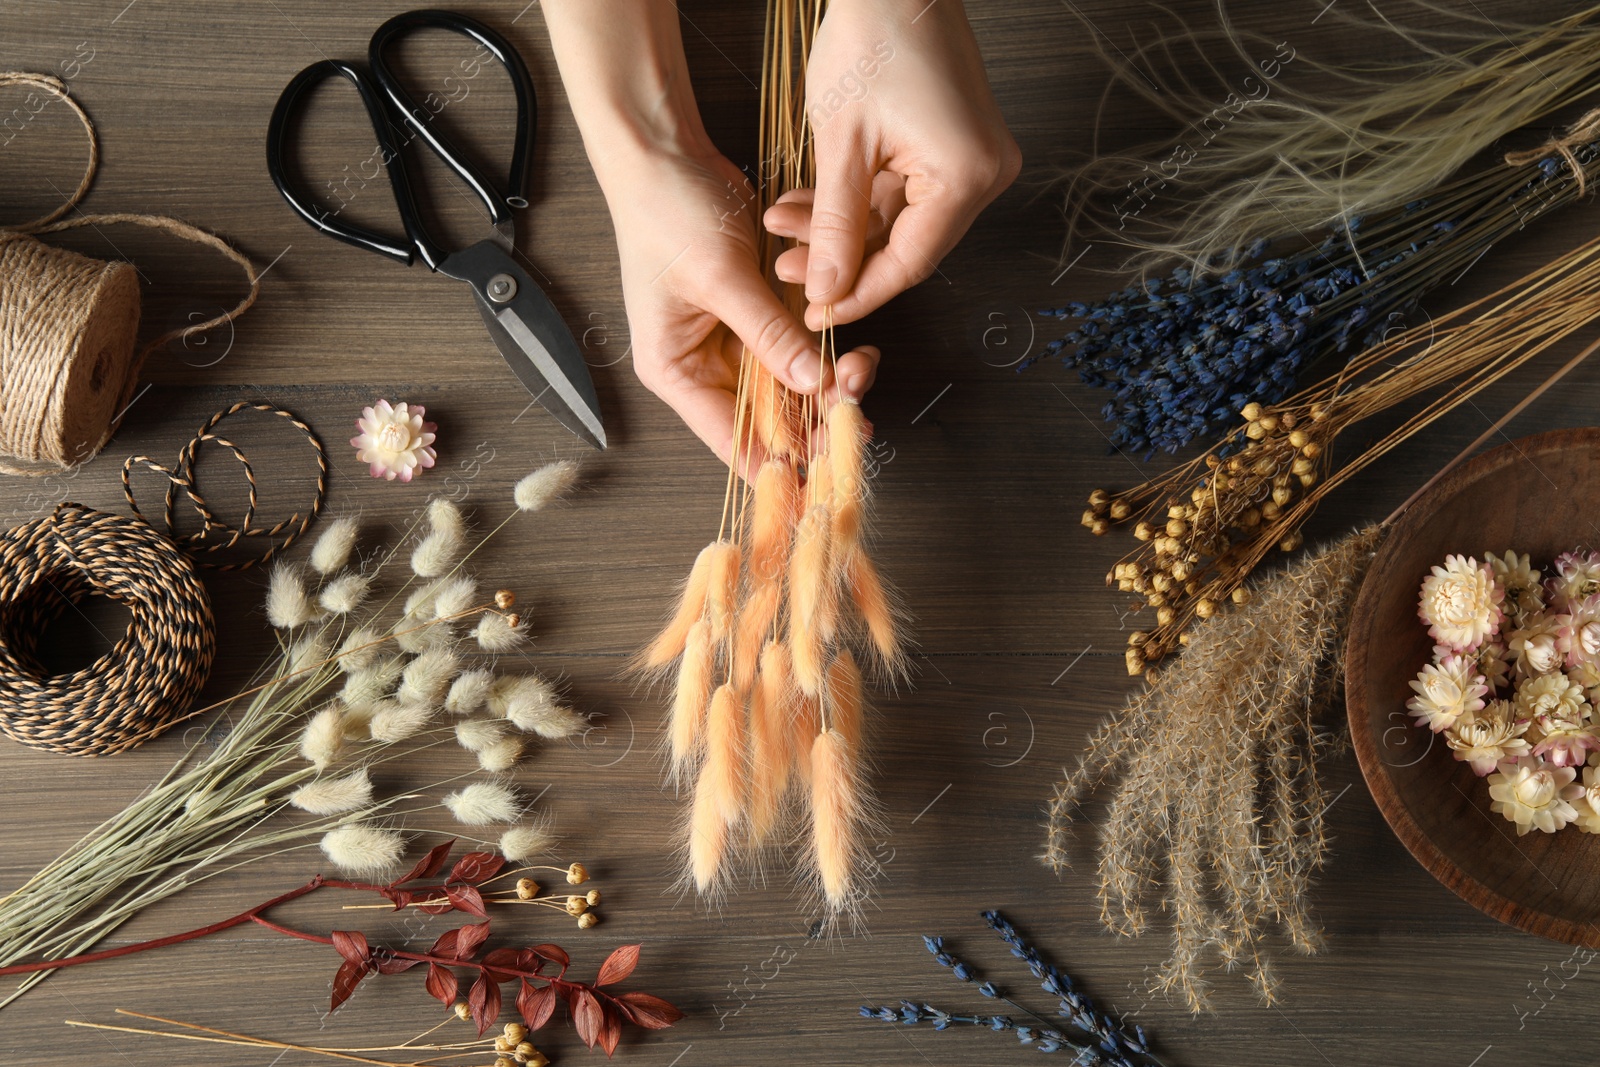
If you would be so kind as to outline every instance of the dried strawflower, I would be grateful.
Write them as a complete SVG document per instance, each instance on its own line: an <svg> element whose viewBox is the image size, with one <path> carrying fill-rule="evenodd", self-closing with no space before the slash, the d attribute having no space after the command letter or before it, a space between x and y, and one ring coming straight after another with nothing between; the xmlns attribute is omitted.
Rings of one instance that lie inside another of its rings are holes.
<svg viewBox="0 0 1600 1067"><path fill-rule="evenodd" d="M1582 796L1571 802L1577 813L1575 823L1581 831L1588 833L1600 833L1600 767L1591 765L1583 767L1582 778L1583 791Z"/></svg>
<svg viewBox="0 0 1600 1067"><path fill-rule="evenodd" d="M1522 757L1514 762L1506 761L1488 779L1492 810L1516 824L1519 837L1535 828L1550 834L1577 819L1578 814L1572 802L1583 796L1583 787L1572 783L1577 771L1572 768L1547 767L1534 757Z"/></svg>
<svg viewBox="0 0 1600 1067"><path fill-rule="evenodd" d="M1553 564L1555 575L1546 583L1551 608L1558 612L1566 612L1585 599L1600 592L1600 553L1591 552L1585 553L1575 551L1562 554Z"/></svg>
<svg viewBox="0 0 1600 1067"><path fill-rule="evenodd" d="M1434 639L1451 648L1462 651L1476 648L1488 637L1495 634L1503 617L1500 605L1504 594L1496 583L1490 566L1480 564L1472 557L1447 555L1444 566L1435 566L1423 583L1419 603L1419 614Z"/></svg>
<svg viewBox="0 0 1600 1067"><path fill-rule="evenodd" d="M1560 647L1561 625L1557 615L1536 614L1527 618L1507 639L1508 654L1512 657L1516 675L1520 678L1534 677L1558 670L1566 659Z"/></svg>
<svg viewBox="0 0 1600 1067"><path fill-rule="evenodd" d="M443 803L460 823L473 826L514 822L521 814L521 806L516 795L509 787L495 783L477 782L444 796Z"/></svg>
<svg viewBox="0 0 1600 1067"><path fill-rule="evenodd" d="M326 584L320 592L318 602L323 610L333 615L346 615L356 610L364 602L370 591L371 579L359 574L344 574Z"/></svg>
<svg viewBox="0 0 1600 1067"><path fill-rule="evenodd" d="M500 851L508 861L521 862L534 858L549 851L555 844L556 838L547 825L540 823L513 827L502 834L499 843ZM519 896L523 889L523 882L531 883L534 896L538 891L538 885L529 879L522 879L518 885Z"/></svg>
<svg viewBox="0 0 1600 1067"><path fill-rule="evenodd" d="M373 406L365 408L357 422L359 434L351 440L359 461L368 464L371 477L408 482L421 470L433 467L437 457L434 447L436 425L424 421L425 407L402 402L394 405L381 398Z"/></svg>
<svg viewBox="0 0 1600 1067"><path fill-rule="evenodd" d="M522 478L515 487L513 496L517 507L524 512L540 510L552 500L568 491L576 481L579 471L579 463L569 460L562 460L545 465Z"/></svg>
<svg viewBox="0 0 1600 1067"><path fill-rule="evenodd" d="M445 698L444 705L446 711L454 715L467 715L475 713L484 707L494 682L494 676L491 671L479 669L464 672L456 677Z"/></svg>
<svg viewBox="0 0 1600 1067"><path fill-rule="evenodd" d="M1508 550L1501 556L1485 552L1485 559L1492 568L1496 582L1504 593L1503 607L1519 626L1522 619L1545 609L1544 582L1537 569L1532 566L1529 554L1521 554Z"/></svg>
<svg viewBox="0 0 1600 1067"><path fill-rule="evenodd" d="M1478 713L1463 716L1445 731L1446 742L1457 760L1468 762L1480 778L1492 774L1500 762L1513 761L1530 753L1530 747L1523 735L1528 731L1529 722L1516 720L1510 701L1492 700Z"/></svg>
<svg viewBox="0 0 1600 1067"><path fill-rule="evenodd" d="M1600 665L1600 594L1594 594L1577 601L1569 601L1568 611L1555 617L1558 624L1557 649L1563 653L1565 665L1570 668L1583 664Z"/></svg>
<svg viewBox="0 0 1600 1067"><path fill-rule="evenodd" d="M277 629L294 629L314 620L317 615L306 586L303 570L299 565L279 561L271 570L269 577L266 607L269 622Z"/></svg>
<svg viewBox="0 0 1600 1067"><path fill-rule="evenodd" d="M1474 663L1470 658L1459 655L1449 655L1439 665L1426 665L1410 685L1417 695L1409 700L1406 706L1419 722L1435 732L1441 732L1456 723L1462 716L1475 713L1484 707L1483 697L1489 690L1482 677L1476 673Z"/></svg>
<svg viewBox="0 0 1600 1067"><path fill-rule="evenodd" d="M335 866L347 872L358 874L373 874L393 868L405 851L405 840L399 833L360 824L348 824L329 831L321 840L321 849Z"/></svg>
<svg viewBox="0 0 1600 1067"><path fill-rule="evenodd" d="M309 562L313 570L324 576L330 576L341 570L347 565L354 547L358 530L356 521L352 518L344 517L325 524L310 555Z"/></svg>
<svg viewBox="0 0 1600 1067"><path fill-rule="evenodd" d="M331 704L315 713L302 732L299 748L300 755L321 770L329 766L338 758L344 743L344 726L340 708Z"/></svg>
<svg viewBox="0 0 1600 1067"><path fill-rule="evenodd" d="M293 806L317 815L339 814L363 807L372 802L373 786L366 769L362 768L350 774L336 779L319 778L300 787L290 795L290 802Z"/></svg>
<svg viewBox="0 0 1600 1067"><path fill-rule="evenodd" d="M466 541L466 526L465 519L458 505L448 499L436 497L429 502L427 515L430 531L417 546L411 557L411 568L416 575L425 578L438 578L450 571L462 554Z"/></svg>
<svg viewBox="0 0 1600 1067"><path fill-rule="evenodd" d="M500 654L514 651L522 645L526 638L526 630L519 616L500 614L496 612L485 612L474 632L474 636L481 650L494 654Z"/></svg>
<svg viewBox="0 0 1600 1067"><path fill-rule="evenodd" d="M1587 716L1590 710L1581 688L1560 671L1526 680L1518 685L1513 700L1517 718L1532 720L1541 732L1551 728L1550 724L1569 723L1574 724L1581 723Z"/></svg>

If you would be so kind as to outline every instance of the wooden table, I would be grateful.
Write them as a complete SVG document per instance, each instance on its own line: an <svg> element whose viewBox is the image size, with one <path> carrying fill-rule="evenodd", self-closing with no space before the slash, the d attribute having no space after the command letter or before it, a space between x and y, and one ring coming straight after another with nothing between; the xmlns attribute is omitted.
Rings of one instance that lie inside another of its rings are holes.
<svg viewBox="0 0 1600 1067"><path fill-rule="evenodd" d="M226 236L268 269L259 308L203 347L158 354L122 430L103 457L70 478L0 481L0 520L20 523L64 498L119 511L118 466L129 453L171 456L210 413L242 398L294 408L325 435L335 459L330 511L360 516L372 539L393 538L428 495L464 483L484 522L498 519L518 476L552 457L582 457L586 483L567 505L507 530L482 560L482 577L520 590L539 636L532 656L598 724L581 745L548 745L515 774L564 832L563 858L583 858L606 894L606 923L589 932L519 914L501 921L508 936L566 942L587 972L616 944L645 943L633 986L669 996L689 1014L677 1028L626 1044L628 1062L649 1065L1027 1062L1003 1035L896 1028L855 1018L857 1005L913 998L980 1012L985 1002L933 965L917 934L942 933L1000 983L1031 988L976 914L1000 906L1101 1000L1151 1029L1168 1064L1478 1064L1585 1061L1600 982L1571 950L1503 927L1456 900L1411 861L1376 814L1350 756L1330 760L1334 859L1315 896L1331 946L1321 958L1283 957L1284 1003L1262 1008L1239 979L1220 979L1215 1016L1195 1018L1145 985L1166 952L1162 932L1122 942L1098 926L1089 830L1076 869L1059 880L1035 861L1049 785L1131 687L1121 665L1125 604L1101 585L1120 543L1089 539L1077 519L1090 489L1125 485L1163 466L1105 454L1095 395L1053 362L1018 374L1009 365L1056 334L1033 310L1107 292L1105 248L1063 271L1055 169L1086 152L1106 71L1095 44L1114 54L1154 31L1160 12L1104 0L971 0L971 17L1029 169L928 282L847 334L884 347L884 370L868 407L883 449L877 487L878 555L917 617L914 684L875 699L876 782L884 810L870 938L816 939L779 863L712 910L676 891L679 804L661 782L659 699L622 674L625 659L649 637L695 553L713 535L725 478L712 458L633 377L609 220L564 100L539 12L515 3L460 5L506 31L527 56L542 102L535 196L517 243L587 347L614 447L594 456L526 401L459 290L315 236L280 201L263 168L263 130L279 88L299 68L323 56L356 57L399 0L223 4L186 0L0 1L0 67L64 73L103 133L104 167L88 209L172 213ZM433 1021L418 975L376 980L335 1017L324 1016L334 964L325 950L242 929L201 942L60 974L0 1015L0 1060L17 1065L334 1062L64 1028L63 1019L111 1021L118 1006L293 1042L351 1046L392 1044ZM153 781L183 748L177 733L114 760L80 761L0 744L0 887L14 885ZM684 4L685 33L700 98L716 142L740 162L755 155L760 4ZM132 257L147 278L146 330L206 317L236 298L236 279L203 252L123 227L83 233L68 243L103 257ZM1532 384L1533 372L1480 398L1334 498L1315 522L1322 535L1383 515ZM441 427L441 468L408 487L371 481L344 443L355 414L378 395L424 402ZM46 211L76 182L83 154L74 122L55 105L0 150L0 206L11 221ZM152 909L115 935L118 943L200 925L300 883L318 868L314 851L257 862ZM1353 33L1317 4L1251 3L1231 5L1235 21L1325 60L1401 53L1392 38ZM212 695L236 689L268 649L261 573L210 578L223 626ZM1593 207L1581 206L1497 250L1433 303L1442 308L1508 280L1593 231ZM320 94L308 174L332 182L366 155L364 128ZM258 423L237 431L255 449L272 504L290 510L304 497L306 462L280 430ZM1588 422L1600 392L1600 366L1588 366L1513 423L1510 435ZM504 149L505 102L486 75L450 117L487 155ZM1106 110L1107 144L1131 144L1170 127L1121 88ZM379 917L363 922L372 939L425 944L442 923ZM414 786L464 771L459 753L407 764ZM212 498L236 509L242 490L223 461L205 463ZM407 58L425 79L460 57L431 42ZM387 223L387 195L374 186L350 205L359 218ZM588 1059L568 1029L539 1043L564 1063ZM1185 0L1174 9L1200 26L1216 22L1209 4ZM1534 4L1483 3L1487 17L1532 16ZM324 901L292 913L324 928L338 921Z"/></svg>

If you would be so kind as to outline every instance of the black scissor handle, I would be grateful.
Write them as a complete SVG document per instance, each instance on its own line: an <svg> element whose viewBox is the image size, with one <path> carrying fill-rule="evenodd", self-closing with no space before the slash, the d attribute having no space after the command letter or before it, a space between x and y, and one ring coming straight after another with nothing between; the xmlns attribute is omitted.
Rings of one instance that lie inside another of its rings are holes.
<svg viewBox="0 0 1600 1067"><path fill-rule="evenodd" d="M428 9L399 14L385 22L374 32L369 45L369 67L396 114L459 176L466 181L489 211L494 225L500 226L511 221L510 208L526 206L526 181L532 155L537 121L537 103L533 84L520 54L507 40L486 25L454 12ZM515 138L508 182L504 192L493 186L431 123L432 113L419 106L394 75L387 60L387 50L395 41L422 28L438 28L461 34L479 43L506 69L514 90L517 107Z"/></svg>
<svg viewBox="0 0 1600 1067"><path fill-rule="evenodd" d="M292 79L278 99L269 123L266 148L268 172L277 188L291 208L317 230L336 239L408 265L414 261L416 252L444 257L421 230L411 188L395 142L382 99L366 75L348 63L325 59L306 68ZM294 187L287 176L286 161L287 128L297 103L308 90L334 76L344 77L357 88L371 123L399 213L410 239L403 244L356 224L338 221L338 211L331 211Z"/></svg>

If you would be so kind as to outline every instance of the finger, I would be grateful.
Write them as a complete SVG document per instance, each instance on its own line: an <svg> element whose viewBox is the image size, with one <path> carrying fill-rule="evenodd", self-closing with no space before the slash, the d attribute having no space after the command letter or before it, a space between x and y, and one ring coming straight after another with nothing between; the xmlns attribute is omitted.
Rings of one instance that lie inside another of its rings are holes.
<svg viewBox="0 0 1600 1067"><path fill-rule="evenodd" d="M831 320L836 324L854 321L877 309L898 294L923 281L935 273L938 264L960 239L983 206L981 202L964 202L952 196L941 195L933 199L910 202L897 218L884 248L866 258L853 290L834 303ZM806 323L813 329L821 329L825 322L824 308L813 304L806 312Z"/></svg>
<svg viewBox="0 0 1600 1067"><path fill-rule="evenodd" d="M776 275L783 282L795 284L803 284L805 278L808 258L808 246L801 245L787 250L779 255L775 261L774 267Z"/></svg>
<svg viewBox="0 0 1600 1067"><path fill-rule="evenodd" d="M653 390L718 457L726 465L730 464L734 450L735 418L735 398L733 393L723 388L689 381L670 381ZM765 457L763 446L746 432L739 446L739 474L747 480L752 480Z"/></svg>
<svg viewBox="0 0 1600 1067"><path fill-rule="evenodd" d="M835 402L840 399L847 399L859 402L871 388L875 381L878 366L881 360L881 352L876 346L862 345L838 357L834 370L836 387L830 400Z"/></svg>
<svg viewBox="0 0 1600 1067"><path fill-rule="evenodd" d="M848 294L855 284L865 251L875 164L863 146L845 143L819 155L817 180L810 218L808 240L811 250L806 280L806 296L814 304L832 304Z"/></svg>
<svg viewBox="0 0 1600 1067"><path fill-rule="evenodd" d="M753 268L722 273L719 279L713 281L704 306L732 330L755 357L784 384L797 392L810 394L827 385L830 374L822 359L820 348L813 337L782 303L760 275Z"/></svg>
<svg viewBox="0 0 1600 1067"><path fill-rule="evenodd" d="M810 221L810 203L787 203L779 202L767 210L763 217L763 224L768 231L776 236L798 240L804 242L809 239Z"/></svg>

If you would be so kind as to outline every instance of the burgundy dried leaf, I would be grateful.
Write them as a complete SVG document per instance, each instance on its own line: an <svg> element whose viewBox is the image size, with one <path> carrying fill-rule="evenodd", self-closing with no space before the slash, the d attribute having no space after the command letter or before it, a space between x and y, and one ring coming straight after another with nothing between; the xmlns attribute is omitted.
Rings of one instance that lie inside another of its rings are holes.
<svg viewBox="0 0 1600 1067"><path fill-rule="evenodd" d="M488 852L472 852L461 858L455 865L447 881L476 884L497 874L505 864L504 858L496 853Z"/></svg>
<svg viewBox="0 0 1600 1067"><path fill-rule="evenodd" d="M575 1029L586 1045L592 1049L598 1040L604 1021L604 1013L598 1001L588 989L578 988L573 993L573 1012Z"/></svg>
<svg viewBox="0 0 1600 1067"><path fill-rule="evenodd" d="M417 910L429 915L442 915L455 910L453 905L447 900L436 903L418 905Z"/></svg>
<svg viewBox="0 0 1600 1067"><path fill-rule="evenodd" d="M369 945L364 935L359 932L351 932L335 930L330 933L335 948L346 961L359 965L365 970L370 952Z"/></svg>
<svg viewBox="0 0 1600 1067"><path fill-rule="evenodd" d="M481 923L465 925L459 929L460 939L457 959L471 960L490 935L490 923L486 921Z"/></svg>
<svg viewBox="0 0 1600 1067"><path fill-rule="evenodd" d="M639 959L641 946L637 944L618 947L607 959L601 967L596 983L597 986L613 985L627 978L635 969Z"/></svg>
<svg viewBox="0 0 1600 1067"><path fill-rule="evenodd" d="M330 1010L337 1010L354 992L356 988L369 971L364 962L357 962L346 959L339 968L333 981L331 1004Z"/></svg>
<svg viewBox="0 0 1600 1067"><path fill-rule="evenodd" d="M566 951L556 944L548 944L533 945L532 951L558 964L564 971L570 964L570 957Z"/></svg>
<svg viewBox="0 0 1600 1067"><path fill-rule="evenodd" d="M683 1013L670 1003L659 997L644 992L627 992L619 995L616 999L626 1007L629 1015L635 1023L647 1029L656 1030L668 1028L684 1017Z"/></svg>
<svg viewBox="0 0 1600 1067"><path fill-rule="evenodd" d="M524 979L517 1002L517 1009L530 1031L536 1031L544 1027L553 1016L557 1001L555 986L551 985L536 988Z"/></svg>
<svg viewBox="0 0 1600 1067"><path fill-rule="evenodd" d="M423 961L398 957L385 950L374 951L377 972L384 975L394 975L404 973Z"/></svg>
<svg viewBox="0 0 1600 1067"><path fill-rule="evenodd" d="M450 839L434 848L405 875L391 883L391 886L399 886L414 880L433 876L440 870L448 859L457 839Z"/></svg>
<svg viewBox="0 0 1600 1067"><path fill-rule="evenodd" d="M414 901L416 894L409 890L387 887L380 890L381 895L393 902L396 910L403 909Z"/></svg>
<svg viewBox="0 0 1600 1067"><path fill-rule="evenodd" d="M486 905L479 890L472 886L459 886L451 885L446 890L446 894L451 904L458 910L481 917L487 917Z"/></svg>
<svg viewBox="0 0 1600 1067"><path fill-rule="evenodd" d="M520 970L520 954L517 950L509 948L499 948L488 953L481 961L496 982L509 981L518 976L511 972Z"/></svg>
<svg viewBox="0 0 1600 1067"><path fill-rule="evenodd" d="M452 971L438 964L430 964L425 985L428 993L447 1007L452 1006L458 994L458 980Z"/></svg>
<svg viewBox="0 0 1600 1067"><path fill-rule="evenodd" d="M623 1020L622 1012L618 1009L609 1005L602 1005L603 1022L601 1026L598 1040L601 1047L609 1057L613 1055L618 1045L621 1036Z"/></svg>
<svg viewBox="0 0 1600 1067"><path fill-rule="evenodd" d="M500 1014L502 1003L501 994L498 984L490 980L487 975L481 974L474 983L468 997L468 1004L474 1021L477 1026L480 1037L494 1024Z"/></svg>
<svg viewBox="0 0 1600 1067"><path fill-rule="evenodd" d="M521 971L539 974L548 959L533 949L522 949L517 954L517 969Z"/></svg>

